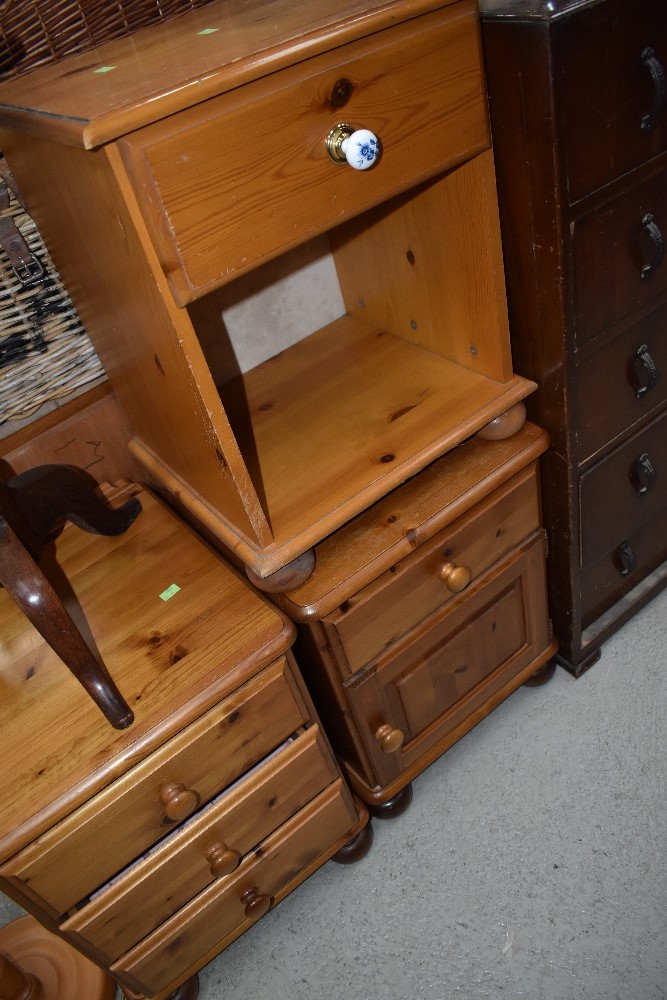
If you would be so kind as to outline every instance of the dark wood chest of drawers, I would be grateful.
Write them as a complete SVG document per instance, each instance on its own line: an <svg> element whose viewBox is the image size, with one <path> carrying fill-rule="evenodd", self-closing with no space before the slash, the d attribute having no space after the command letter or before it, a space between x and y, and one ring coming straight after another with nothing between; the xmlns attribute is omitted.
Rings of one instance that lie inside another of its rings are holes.
<svg viewBox="0 0 667 1000"><path fill-rule="evenodd" d="M515 365L541 386L528 405L532 417L549 431L553 443L543 468L544 517L549 532L551 609L563 663L577 675L598 659L601 642L667 582L667 484L665 462L667 267L663 261L663 234L667 221L667 112L666 105L667 19L663 0L481 0L482 23L498 181Z"/></svg>

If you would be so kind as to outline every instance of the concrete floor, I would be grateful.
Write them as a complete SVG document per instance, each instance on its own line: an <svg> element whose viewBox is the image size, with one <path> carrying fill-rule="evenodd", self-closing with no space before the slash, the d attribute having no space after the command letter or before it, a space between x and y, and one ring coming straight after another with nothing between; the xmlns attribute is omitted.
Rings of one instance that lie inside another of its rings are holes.
<svg viewBox="0 0 667 1000"><path fill-rule="evenodd" d="M550 685L518 691L414 782L414 802L406 814L391 821L374 821L375 843L368 857L350 867L327 864L201 973L200 1000L504 1000L663 1000L667 995L666 805L667 593L658 597L604 647L602 659L578 681L559 668ZM17 911L7 903L0 916L7 920Z"/></svg>

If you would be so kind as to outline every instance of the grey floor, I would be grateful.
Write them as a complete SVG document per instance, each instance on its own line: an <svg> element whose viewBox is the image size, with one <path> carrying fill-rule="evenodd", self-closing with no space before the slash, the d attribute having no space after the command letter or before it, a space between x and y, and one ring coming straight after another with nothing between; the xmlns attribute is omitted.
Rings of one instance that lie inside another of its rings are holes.
<svg viewBox="0 0 667 1000"><path fill-rule="evenodd" d="M602 659L578 681L561 669L546 687L519 690L414 783L414 803L406 814L392 821L374 821L375 842L371 853L354 867L327 864L201 973L200 1000L479 1000L486 997L502 1000L661 1000L667 996L666 848L667 844L666 736L667 668L667 593L656 599L604 646ZM16 912L7 905L4 920Z"/></svg>

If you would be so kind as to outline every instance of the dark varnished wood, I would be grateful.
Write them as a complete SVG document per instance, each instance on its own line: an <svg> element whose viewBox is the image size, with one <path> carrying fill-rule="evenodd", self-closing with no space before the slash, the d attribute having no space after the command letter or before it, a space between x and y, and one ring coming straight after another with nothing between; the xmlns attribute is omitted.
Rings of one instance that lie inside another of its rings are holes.
<svg viewBox="0 0 667 1000"><path fill-rule="evenodd" d="M374 803L369 806L369 811L373 817L380 819L390 819L395 818L405 813L411 804L413 799L413 791L412 784L410 783L405 785L402 789L386 801Z"/></svg>
<svg viewBox="0 0 667 1000"><path fill-rule="evenodd" d="M556 658L546 663L541 667L523 683L525 687L533 687L542 686L550 681L554 676L556 668Z"/></svg>
<svg viewBox="0 0 667 1000"><path fill-rule="evenodd" d="M61 530L67 519L86 530L108 535L117 535L127 530L142 509L139 500L131 498L117 510L112 509L96 494L97 484L81 470L64 466L48 465L27 471L8 480L0 496L4 516L0 515L0 582L30 621L77 679L113 726L122 730L132 724L134 716L106 667L91 650L60 597L35 560L28 547L41 544ZM16 532L9 520L17 525Z"/></svg>
<svg viewBox="0 0 667 1000"><path fill-rule="evenodd" d="M337 863L346 865L355 863L365 857L369 852L372 846L374 837L372 825L369 821L360 831L345 844L333 855L332 860Z"/></svg>
<svg viewBox="0 0 667 1000"><path fill-rule="evenodd" d="M481 0L482 26L497 171L514 364L540 387L527 402L528 416L549 431L553 446L542 462L542 488L545 522L549 535L550 611L560 646L559 660L577 676L593 662L595 648L665 583L667 495L658 482L639 502L630 480L631 471L645 451L652 453L659 430L649 430L665 409L664 380L652 376L647 356L660 374L666 358L662 347L667 274L646 218L650 215L664 232L667 221L667 118L643 53L650 46L665 65L667 32L663 3L652 0L612 0L542 3L537 0ZM634 553L632 567L620 574L617 550L626 543ZM641 125L655 106L659 106L649 128Z"/></svg>

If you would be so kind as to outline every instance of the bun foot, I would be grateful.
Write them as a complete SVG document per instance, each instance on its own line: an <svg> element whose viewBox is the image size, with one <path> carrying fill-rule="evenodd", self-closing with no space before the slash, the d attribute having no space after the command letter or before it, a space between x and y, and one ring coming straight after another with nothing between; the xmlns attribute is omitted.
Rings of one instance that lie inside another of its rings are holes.
<svg viewBox="0 0 667 1000"><path fill-rule="evenodd" d="M556 668L556 660L550 660L541 667L530 677L525 681L523 686L532 687L542 686L550 681L554 675Z"/></svg>
<svg viewBox="0 0 667 1000"><path fill-rule="evenodd" d="M246 574L251 583L259 590L266 593L287 593L297 589L311 576L315 566L315 551L310 549L267 577L261 577L250 567L246 565Z"/></svg>
<svg viewBox="0 0 667 1000"><path fill-rule="evenodd" d="M372 827L370 821L365 826L333 855L331 860L339 864L352 864L360 860L368 854L371 848L374 836Z"/></svg>
<svg viewBox="0 0 667 1000"><path fill-rule="evenodd" d="M411 783L402 788L397 794L385 802L369 804L368 806L371 816L382 819L391 819L401 815L407 810L411 803L413 798L413 791Z"/></svg>
<svg viewBox="0 0 667 1000"><path fill-rule="evenodd" d="M492 420L477 432L477 437L487 440L502 440L513 436L524 426L526 419L526 409L523 402L519 402L509 409Z"/></svg>

